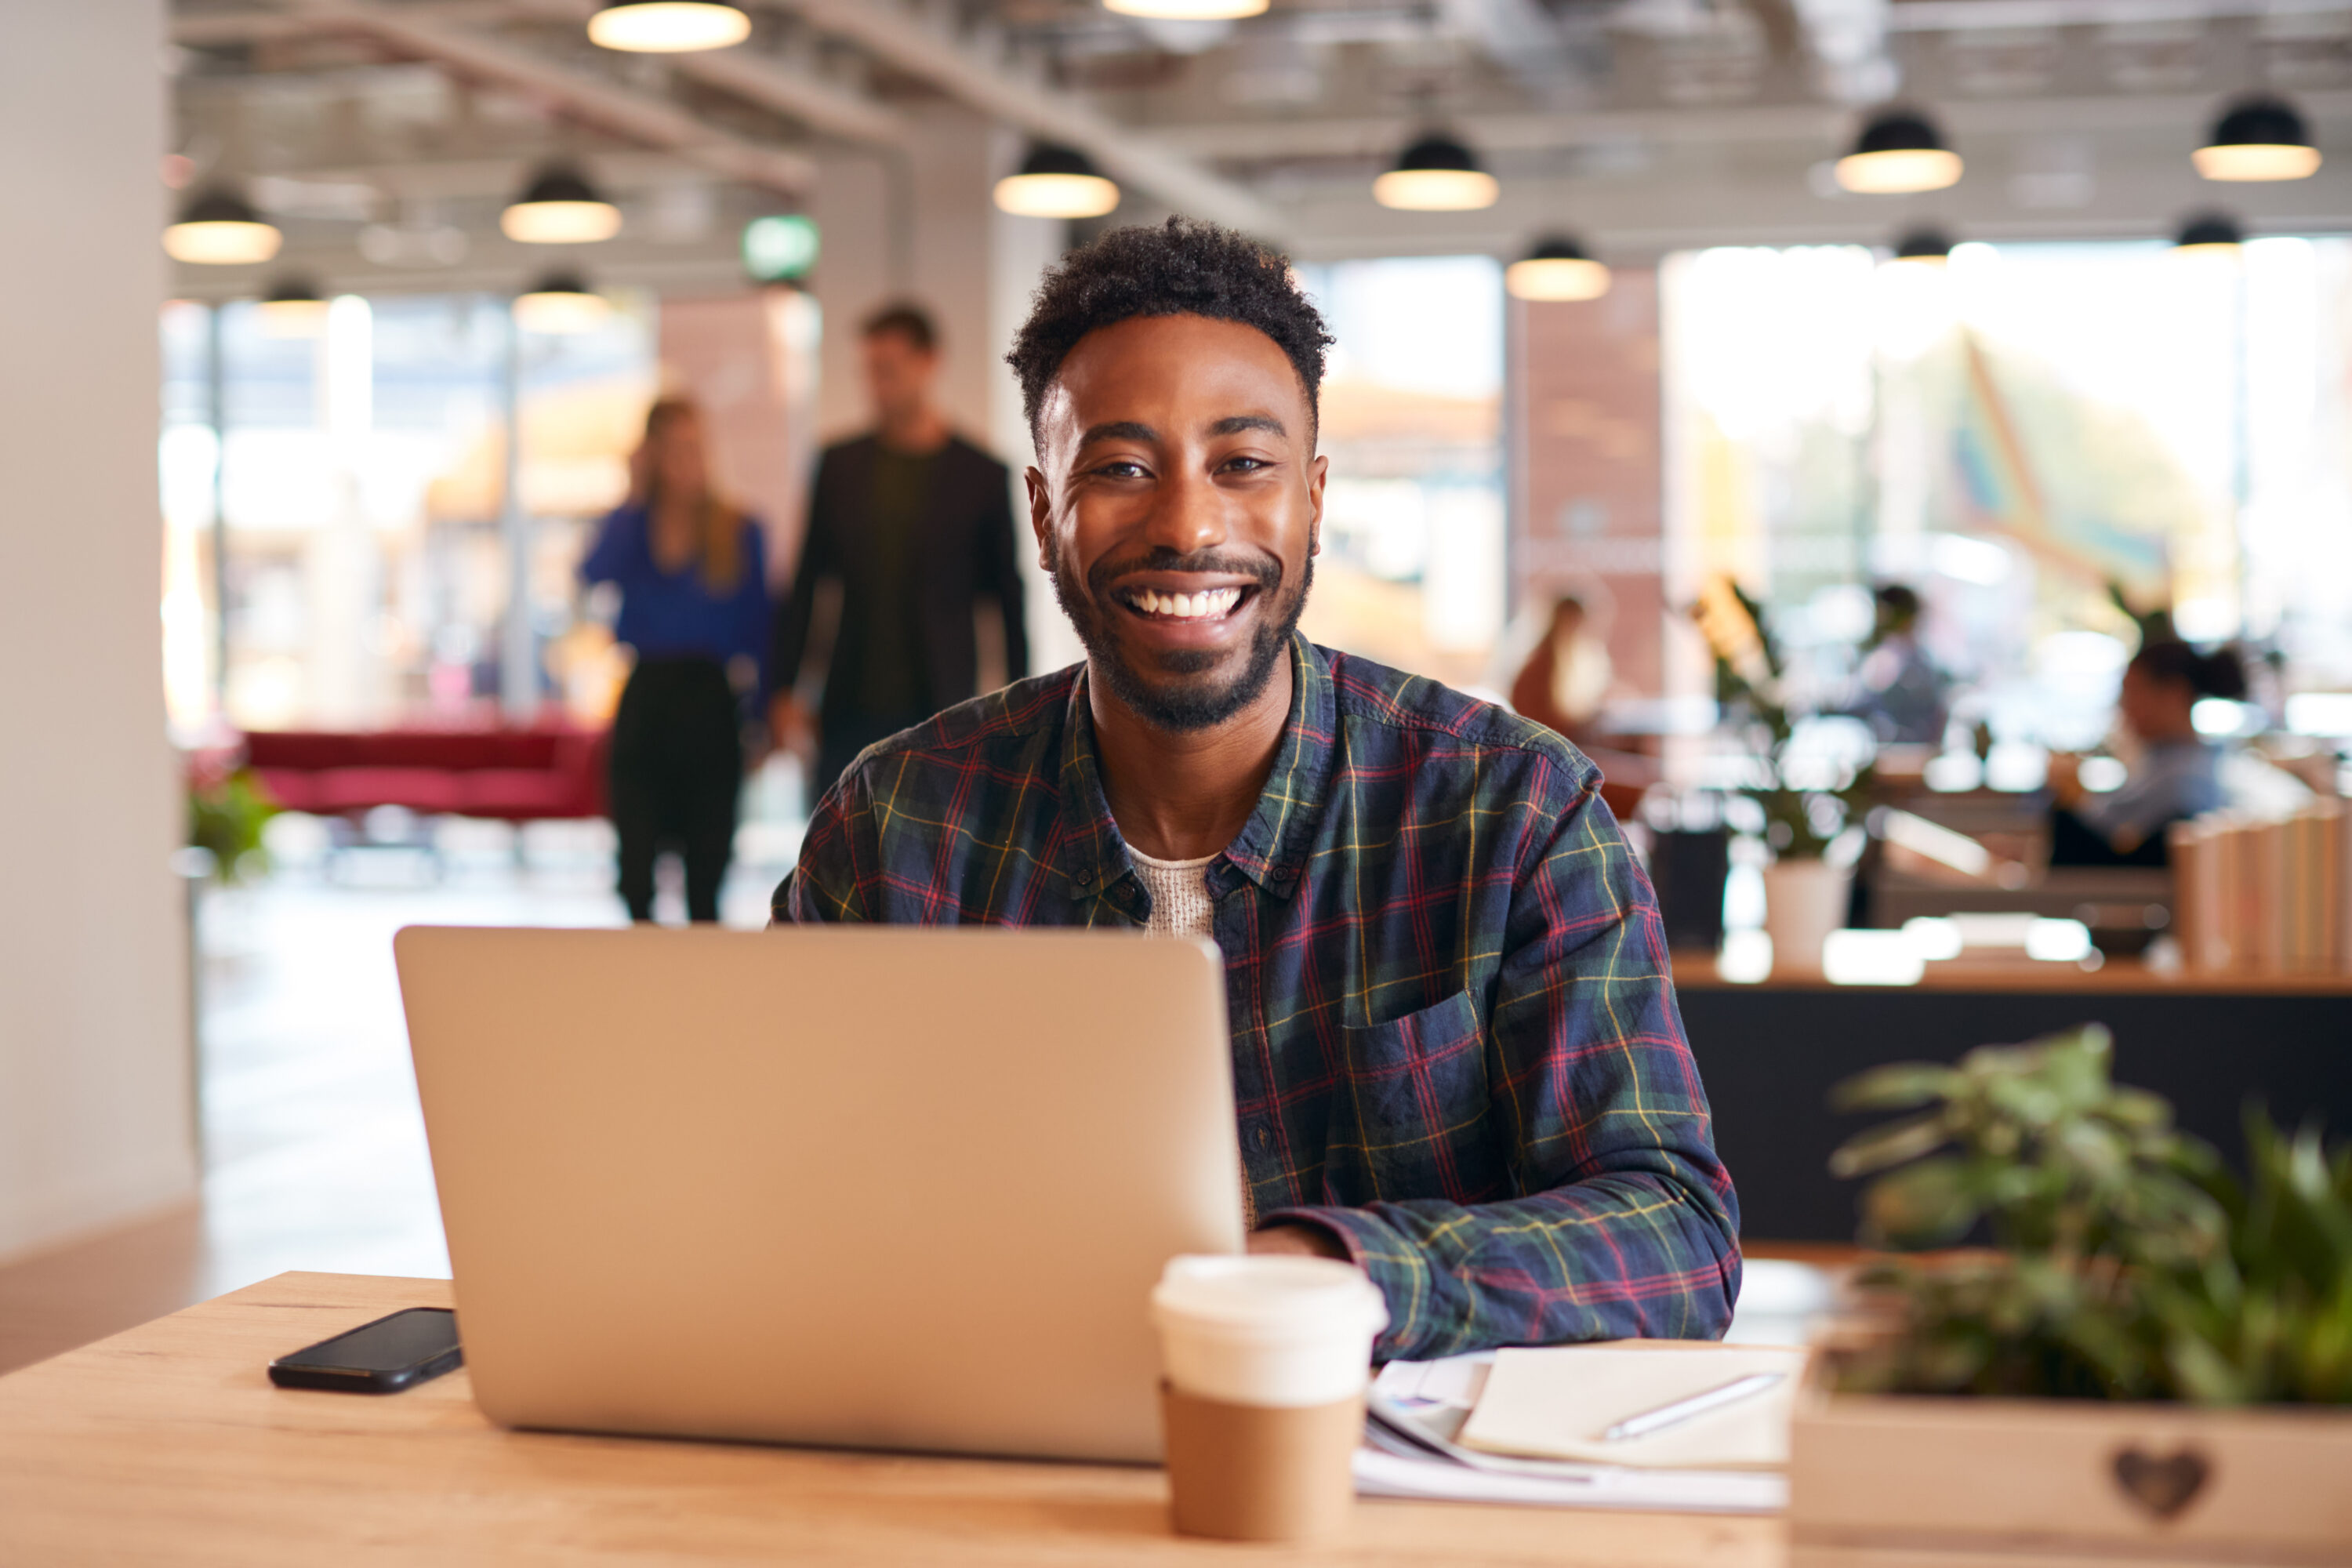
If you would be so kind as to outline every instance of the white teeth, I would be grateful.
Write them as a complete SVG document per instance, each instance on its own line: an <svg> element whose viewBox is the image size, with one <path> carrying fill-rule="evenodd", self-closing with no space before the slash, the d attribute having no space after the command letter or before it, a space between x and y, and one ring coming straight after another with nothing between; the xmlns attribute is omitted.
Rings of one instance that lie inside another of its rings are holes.
<svg viewBox="0 0 2352 1568"><path fill-rule="evenodd" d="M1191 594L1168 595L1147 589L1136 591L1130 601L1144 614L1169 618L1197 619L1220 616L1229 611L1238 603L1242 590L1230 587Z"/></svg>

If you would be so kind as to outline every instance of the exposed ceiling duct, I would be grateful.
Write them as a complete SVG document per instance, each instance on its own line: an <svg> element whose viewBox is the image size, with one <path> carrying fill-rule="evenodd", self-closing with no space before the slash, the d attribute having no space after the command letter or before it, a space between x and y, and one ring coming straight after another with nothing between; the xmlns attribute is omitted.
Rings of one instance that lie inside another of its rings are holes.
<svg viewBox="0 0 2352 1568"><path fill-rule="evenodd" d="M279 15L256 14L267 36L288 36L287 24L362 34L401 54L433 61L458 76L524 93L625 139L667 152L727 178L794 195L811 189L816 176L814 162L798 153L731 136L662 97L575 71L446 19L446 8L373 4L367 0L290 0ZM179 36L184 42L215 42L227 34L229 18L215 16L194 19Z"/></svg>
<svg viewBox="0 0 2352 1568"><path fill-rule="evenodd" d="M1013 63L948 32L893 0L794 0L794 8L821 31L850 40L906 74L917 78L988 117L1039 139L1079 148L1119 183L1147 190L1174 208L1267 237L1281 237L1288 226L1274 207L1243 187L1215 175L1024 72Z"/></svg>

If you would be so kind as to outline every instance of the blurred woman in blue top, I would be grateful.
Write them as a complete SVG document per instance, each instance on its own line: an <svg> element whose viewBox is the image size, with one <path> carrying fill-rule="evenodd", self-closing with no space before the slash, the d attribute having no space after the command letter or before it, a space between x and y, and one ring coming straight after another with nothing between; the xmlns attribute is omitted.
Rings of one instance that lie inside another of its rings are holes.
<svg viewBox="0 0 2352 1568"><path fill-rule="evenodd" d="M2104 795L2086 793L2080 782L2078 759L2063 755L2053 758L2050 775L2053 866L2165 866L2168 859L2165 830L2170 824L2218 809L2224 804L2218 749L2199 734L2193 723L2193 706L2204 697L2240 699L2248 691L2243 663L2232 648L2202 653L2182 640L2160 637L2144 644L2124 672L2117 705L2119 718L2145 748L2120 787Z"/></svg>
<svg viewBox="0 0 2352 1568"><path fill-rule="evenodd" d="M701 418L691 402L665 397L650 409L636 466L640 491L606 518L579 573L585 583L614 583L622 595L614 637L633 649L636 659L618 707L611 740L609 811L618 837L618 886L633 921L652 919L655 859L666 848L683 858L689 919L714 922L732 844L744 764L742 721L764 696L763 672L770 614L763 533L755 521L715 494L709 482Z"/></svg>

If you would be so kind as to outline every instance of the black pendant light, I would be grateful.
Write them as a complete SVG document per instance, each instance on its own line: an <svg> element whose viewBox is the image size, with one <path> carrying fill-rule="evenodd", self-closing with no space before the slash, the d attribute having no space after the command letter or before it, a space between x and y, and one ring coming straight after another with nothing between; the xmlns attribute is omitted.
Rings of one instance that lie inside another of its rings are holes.
<svg viewBox="0 0 2352 1568"><path fill-rule="evenodd" d="M678 53L729 47L744 40L751 31L751 18L736 5L708 0L628 0L625 3L608 5L589 18L587 29L591 42L614 50L646 53Z"/></svg>
<svg viewBox="0 0 2352 1568"><path fill-rule="evenodd" d="M1019 170L998 180L993 189L993 202L1003 211L1018 216L1068 219L1099 216L1115 209L1121 198L1118 184L1100 172L1083 151L1065 144L1033 142Z"/></svg>
<svg viewBox="0 0 2352 1568"><path fill-rule="evenodd" d="M1608 267L1591 258L1576 239L1559 234L1540 238L1527 256L1510 265L1506 270L1506 288L1513 297L1534 302L1572 302L1594 300L1606 293L1612 281Z"/></svg>
<svg viewBox="0 0 2352 1568"><path fill-rule="evenodd" d="M283 240L280 231L262 218L247 201L228 190L215 187L198 193L163 233L163 247L173 259L185 263L205 265L238 265L267 261L276 255Z"/></svg>
<svg viewBox="0 0 2352 1568"><path fill-rule="evenodd" d="M329 304L311 279L298 275L281 278L257 305L265 332L271 337L289 338L314 337L322 330Z"/></svg>
<svg viewBox="0 0 2352 1568"><path fill-rule="evenodd" d="M1960 157L1947 147L1936 127L1918 111L1900 109L1883 111L1865 123L1851 151L1835 164L1836 182L1845 190L1859 194L1906 194L1945 188L1958 182L1964 169Z"/></svg>
<svg viewBox="0 0 2352 1568"><path fill-rule="evenodd" d="M2233 217L2222 213L2207 213L2190 218L2179 228L2174 242L2176 254L2229 255L2236 253L2244 242L2242 228Z"/></svg>
<svg viewBox="0 0 2352 1568"><path fill-rule="evenodd" d="M621 212L594 189L578 169L565 163L543 168L517 200L502 211L499 226L509 238L524 243L590 243L610 238L621 229Z"/></svg>
<svg viewBox="0 0 2352 1568"><path fill-rule="evenodd" d="M1947 232L1932 226L1923 226L1907 231L1898 240L1895 247L1895 257L1896 260L1943 264L1948 258L1955 243Z"/></svg>
<svg viewBox="0 0 2352 1568"><path fill-rule="evenodd" d="M2284 99L2256 95L2238 100L2219 120L2206 143L2192 153L2192 163L2200 175L2210 180L2233 182L2269 182L2306 178L2319 168L2322 158L2300 113Z"/></svg>
<svg viewBox="0 0 2352 1568"><path fill-rule="evenodd" d="M602 324L611 315L611 303L589 289L578 272L557 271L546 275L531 289L517 297L514 305L514 322L524 331L557 335L588 331Z"/></svg>
<svg viewBox="0 0 2352 1568"><path fill-rule="evenodd" d="M1403 150L1393 165L1374 179L1374 200L1387 208L1410 211L1461 211L1483 209L1493 205L1499 195L1499 182L1481 168L1474 153L1465 142L1446 132L1433 132L1416 139Z"/></svg>
<svg viewBox="0 0 2352 1568"><path fill-rule="evenodd" d="M1106 10L1139 18L1186 21L1224 21L1262 15L1268 7L1269 0L1101 0Z"/></svg>

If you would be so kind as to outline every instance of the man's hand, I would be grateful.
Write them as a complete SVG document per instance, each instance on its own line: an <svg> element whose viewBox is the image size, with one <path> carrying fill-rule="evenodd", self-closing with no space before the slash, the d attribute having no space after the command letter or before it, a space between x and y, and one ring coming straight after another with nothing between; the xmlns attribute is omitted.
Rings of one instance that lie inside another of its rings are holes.
<svg viewBox="0 0 2352 1568"><path fill-rule="evenodd" d="M1348 1262L1349 1255L1335 1237L1320 1227L1291 1224L1281 1224L1252 1231L1246 1237L1246 1251L1252 1255L1281 1255L1317 1257Z"/></svg>
<svg viewBox="0 0 2352 1568"><path fill-rule="evenodd" d="M814 722L807 709L793 693L787 691L772 696L769 707L769 727L772 744L789 751L805 760L814 759L817 750Z"/></svg>

